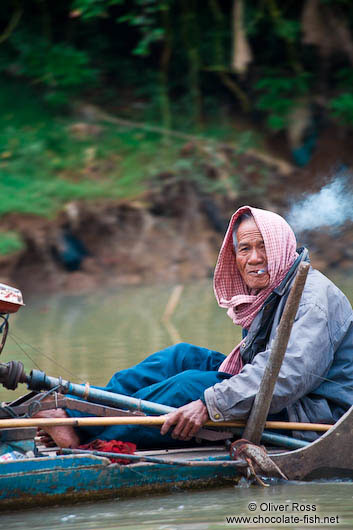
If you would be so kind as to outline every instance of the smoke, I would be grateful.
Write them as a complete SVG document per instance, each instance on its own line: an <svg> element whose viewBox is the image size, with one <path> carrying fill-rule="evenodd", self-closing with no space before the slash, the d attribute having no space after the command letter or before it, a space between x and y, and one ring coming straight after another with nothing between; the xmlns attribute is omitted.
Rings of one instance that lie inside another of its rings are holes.
<svg viewBox="0 0 353 530"><path fill-rule="evenodd" d="M336 228L348 221L353 221L353 201L352 174L346 168L337 172L330 183L323 187L319 192L306 196L303 200L298 203L293 204L286 218L287 221L296 233L300 233L306 230L313 230L325 226Z"/></svg>

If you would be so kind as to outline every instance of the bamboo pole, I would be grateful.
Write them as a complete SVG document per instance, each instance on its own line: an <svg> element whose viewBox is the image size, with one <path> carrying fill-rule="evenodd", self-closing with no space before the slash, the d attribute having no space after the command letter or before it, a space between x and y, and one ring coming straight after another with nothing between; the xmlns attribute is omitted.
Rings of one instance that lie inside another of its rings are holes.
<svg viewBox="0 0 353 530"><path fill-rule="evenodd" d="M302 262L299 267L279 324L270 355L261 381L259 390L255 398L243 435L243 437L256 444L260 443L262 434L271 403L274 389L287 347L292 328L304 287L310 265L306 262Z"/></svg>
<svg viewBox="0 0 353 530"><path fill-rule="evenodd" d="M81 427L96 425L104 426L117 425L133 425L156 426L162 425L166 418L166 414L159 416L135 416L113 417L97 417L53 418L34 418L4 419L0 420L0 429L7 428L40 427L66 426ZM329 430L333 426L329 424L289 422L271 421L267 421L264 427L268 429L291 430L316 431L324 432ZM246 422L240 421L224 421L216 422L208 421L203 427L227 427L229 428L244 427Z"/></svg>

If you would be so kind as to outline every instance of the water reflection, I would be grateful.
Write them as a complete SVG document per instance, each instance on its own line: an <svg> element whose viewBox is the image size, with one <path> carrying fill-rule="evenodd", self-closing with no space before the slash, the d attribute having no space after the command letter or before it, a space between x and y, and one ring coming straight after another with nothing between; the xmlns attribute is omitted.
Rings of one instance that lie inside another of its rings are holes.
<svg viewBox="0 0 353 530"><path fill-rule="evenodd" d="M31 297L26 300L26 307L10 318L10 334L2 358L3 362L15 359L21 360L27 370L37 367L52 375L59 375L77 382L88 380L91 384L104 385L114 372L127 367L143 359L147 355L178 341L189 342L228 353L240 339L240 330L234 326L223 310L217 306L210 281L203 281L184 286L181 299L168 323L162 318L168 301L173 291L173 286L162 286L128 287L80 295L58 294L46 297ZM11 399L14 393L2 391L2 400Z"/></svg>

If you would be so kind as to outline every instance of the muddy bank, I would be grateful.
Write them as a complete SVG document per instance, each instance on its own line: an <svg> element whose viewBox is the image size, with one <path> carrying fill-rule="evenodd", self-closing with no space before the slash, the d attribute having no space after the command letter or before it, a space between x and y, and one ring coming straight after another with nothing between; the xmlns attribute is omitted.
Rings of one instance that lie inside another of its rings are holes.
<svg viewBox="0 0 353 530"><path fill-rule="evenodd" d="M150 202L147 197L140 201L101 201L93 203L70 203L54 222L24 217L11 219L11 225L21 232L26 244L26 250L2 261L0 280L18 286L24 291L66 290L71 291L92 289L100 285L137 284L159 282L183 282L211 275L222 236L211 225L195 194L189 191L182 199L182 211L172 211L180 208L175 204L166 207L168 211L161 213L159 204Z"/></svg>
<svg viewBox="0 0 353 530"><path fill-rule="evenodd" d="M206 193L194 183L170 173L160 174L151 184L149 191L135 201L115 201L77 202L67 204L55 220L51 221L37 217L12 215L3 219L2 226L20 231L26 245L25 250L6 258L0 258L0 281L18 286L25 292L56 290L74 291L89 290L101 285L138 284L155 282L178 283L211 276L228 221L234 210L244 204L270 209L285 216L291 203L302 198L303 194L319 190L325 182L321 167L328 163L327 158L319 164L320 157L318 153L306 169L294 169L288 164L284 173L280 165L248 153L237 157L240 179L236 192L230 185L228 194ZM298 242L309 246L313 265L325 272L333 270L353 271L353 252L350 247L353 237L353 223L347 223L337 232L331 232L329 227L303 233ZM222 179L226 186L229 175L220 174L214 166L205 169L214 180ZM185 147L185 157L193 147L189 145ZM232 156L225 147L223 151L224 156Z"/></svg>

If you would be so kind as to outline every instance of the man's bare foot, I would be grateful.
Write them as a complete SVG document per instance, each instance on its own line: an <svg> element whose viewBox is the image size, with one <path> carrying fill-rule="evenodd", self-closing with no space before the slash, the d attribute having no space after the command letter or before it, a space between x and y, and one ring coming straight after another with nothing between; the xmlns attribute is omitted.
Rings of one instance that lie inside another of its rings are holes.
<svg viewBox="0 0 353 530"><path fill-rule="evenodd" d="M80 444L80 440L77 434L72 426L46 426L41 429L50 437L49 439L44 436L40 434L41 440L46 446L52 446L50 438L54 441L57 446L63 448L77 448ZM50 409L38 412L34 417L37 418L64 418L68 417L64 409Z"/></svg>

